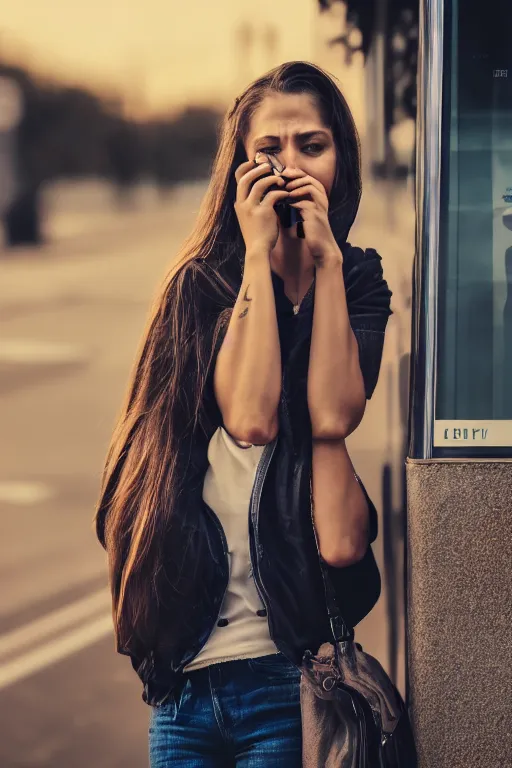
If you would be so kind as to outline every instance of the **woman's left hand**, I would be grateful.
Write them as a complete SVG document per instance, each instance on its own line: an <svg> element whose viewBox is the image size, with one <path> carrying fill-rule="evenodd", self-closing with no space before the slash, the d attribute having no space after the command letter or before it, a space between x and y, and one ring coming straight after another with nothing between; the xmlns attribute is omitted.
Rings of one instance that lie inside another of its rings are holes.
<svg viewBox="0 0 512 768"><path fill-rule="evenodd" d="M293 207L299 210L304 221L304 228L305 240L310 250L313 259L319 267L331 260L341 264L342 258L341 252L334 238L328 217L329 202L326 191L321 182L299 169L286 169L282 175L291 180L283 188L291 193L287 201ZM305 200L297 199L306 195L310 198Z"/></svg>

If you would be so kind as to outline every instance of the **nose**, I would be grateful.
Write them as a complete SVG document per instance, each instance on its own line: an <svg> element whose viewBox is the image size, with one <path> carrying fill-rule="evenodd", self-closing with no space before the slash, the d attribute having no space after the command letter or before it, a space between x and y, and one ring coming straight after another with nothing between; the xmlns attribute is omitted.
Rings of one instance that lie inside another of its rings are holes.
<svg viewBox="0 0 512 768"><path fill-rule="evenodd" d="M297 161L298 159L296 150L291 149L287 149L280 153L279 158L285 167L285 169L294 169L298 168Z"/></svg>
<svg viewBox="0 0 512 768"><path fill-rule="evenodd" d="M298 168L299 153L297 149L290 140L281 150L278 155L279 160L285 167L285 169L294 169Z"/></svg>
<svg viewBox="0 0 512 768"><path fill-rule="evenodd" d="M294 174L289 172L293 171L298 170L296 165L292 162L289 161L285 163L284 157L281 161L284 166L283 171L279 175L286 179L294 176Z"/></svg>
<svg viewBox="0 0 512 768"><path fill-rule="evenodd" d="M296 177L295 171L299 172L301 170L295 163L289 162L283 166L284 168L280 175L285 179L289 180ZM282 162L284 163L284 159Z"/></svg>

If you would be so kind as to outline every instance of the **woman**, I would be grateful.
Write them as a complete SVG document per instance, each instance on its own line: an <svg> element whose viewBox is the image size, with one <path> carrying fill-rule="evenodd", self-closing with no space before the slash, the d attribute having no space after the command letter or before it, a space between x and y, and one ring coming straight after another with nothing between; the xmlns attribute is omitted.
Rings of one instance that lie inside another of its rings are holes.
<svg viewBox="0 0 512 768"><path fill-rule="evenodd" d="M303 61L284 64L251 84L225 118L211 180L196 225L153 308L127 395L108 454L96 519L98 537L108 551L117 651L128 655L144 685L143 700L151 705L150 766L301 766L300 664L305 650L316 650L332 637L326 608L319 554L325 562L345 620L354 627L370 610L380 595L380 578L370 545L377 535L377 513L353 469L344 440L358 425L377 381L390 297L376 252L351 247L346 238L357 211L361 192L359 142L350 111L335 83L320 69ZM301 213L302 225L283 226L274 206L285 201ZM284 166L281 176L272 175L265 157Z"/></svg>

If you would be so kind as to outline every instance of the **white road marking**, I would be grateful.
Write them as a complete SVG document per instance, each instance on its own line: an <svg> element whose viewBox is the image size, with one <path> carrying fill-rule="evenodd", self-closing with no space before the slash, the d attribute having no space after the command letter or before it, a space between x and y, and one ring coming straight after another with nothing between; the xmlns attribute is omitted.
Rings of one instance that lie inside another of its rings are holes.
<svg viewBox="0 0 512 768"><path fill-rule="evenodd" d="M0 667L0 690L5 688L77 652L99 640L113 631L112 617L108 615L94 620L74 630L35 649Z"/></svg>
<svg viewBox="0 0 512 768"><path fill-rule="evenodd" d="M59 342L51 342L39 340L23 339L5 339L0 341L0 362L20 364L32 363L41 364L71 362L81 361L87 356L84 348L78 345Z"/></svg>
<svg viewBox="0 0 512 768"><path fill-rule="evenodd" d="M0 502L5 502L14 504L27 505L38 503L46 500L54 496L54 491L44 483L30 482L0 481Z"/></svg>
<svg viewBox="0 0 512 768"><path fill-rule="evenodd" d="M111 604L111 597L108 590L102 589L73 603L53 611L40 618L0 636L0 657L23 650L26 646L40 642L50 635L68 628L79 621L88 618L99 612L103 613Z"/></svg>

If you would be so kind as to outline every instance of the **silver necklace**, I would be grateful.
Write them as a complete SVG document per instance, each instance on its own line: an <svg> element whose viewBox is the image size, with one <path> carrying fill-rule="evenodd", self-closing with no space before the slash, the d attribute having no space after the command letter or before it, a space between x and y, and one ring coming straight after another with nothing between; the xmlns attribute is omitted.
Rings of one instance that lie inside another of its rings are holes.
<svg viewBox="0 0 512 768"><path fill-rule="evenodd" d="M313 285L313 283L312 282L310 286L304 295L299 302L299 291L297 291L297 300L295 304L293 304L293 311L294 315L297 315L300 309L301 305L304 300L310 293L312 289Z"/></svg>
<svg viewBox="0 0 512 768"><path fill-rule="evenodd" d="M293 311L294 315L297 315L300 309L301 304L304 299L304 296L299 302L299 298L300 292L299 294L300 279L299 281L299 285L297 288L297 298L296 303L293 304ZM309 289L306 293L306 296L309 291Z"/></svg>
<svg viewBox="0 0 512 768"><path fill-rule="evenodd" d="M299 280L299 284L297 288L297 298L296 303L293 304L293 311L294 315L298 314L300 307L301 301L299 301L299 294L300 278Z"/></svg>

